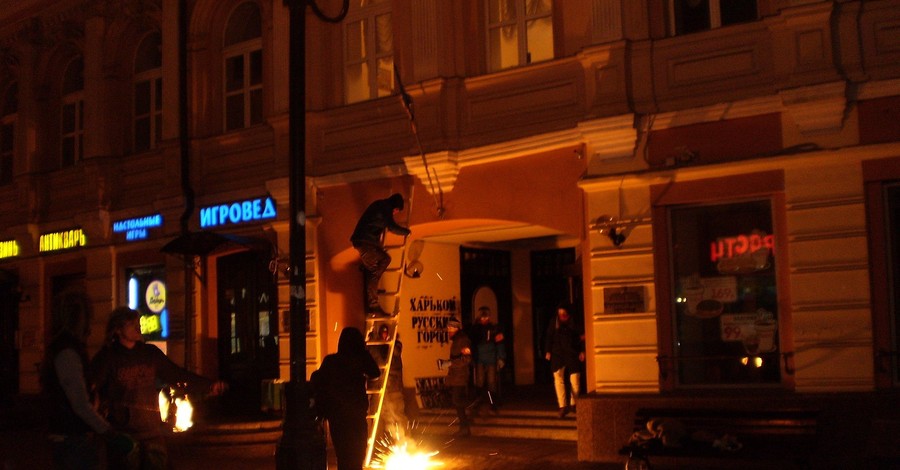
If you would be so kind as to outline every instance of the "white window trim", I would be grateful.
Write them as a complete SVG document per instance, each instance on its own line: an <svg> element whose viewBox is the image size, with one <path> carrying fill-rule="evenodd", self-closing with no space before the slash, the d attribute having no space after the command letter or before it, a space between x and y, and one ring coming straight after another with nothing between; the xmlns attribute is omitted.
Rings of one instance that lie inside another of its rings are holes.
<svg viewBox="0 0 900 470"><path fill-rule="evenodd" d="M82 144L84 133L84 126L82 112L84 104L84 95L83 91L78 91L66 95L62 97L60 111L60 149L59 160L60 168L67 168L62 160L63 154L62 142L67 138L73 138L73 167L83 160L82 149ZM74 129L70 132L63 131L63 110L68 105L74 105Z"/></svg>
<svg viewBox="0 0 900 470"><path fill-rule="evenodd" d="M228 129L227 112L227 101L229 97L242 94L244 104L243 129L251 127L251 95L253 91L259 90L263 90L263 81L255 85L250 84L251 75L250 72L250 58L251 54L258 51L262 53L262 38L255 38L255 39L242 42L226 47L223 52L222 71L222 84L223 88L222 99L222 123L224 132L232 132L240 129ZM231 91L227 91L227 64L228 60L238 56L243 56L243 83L241 88Z"/></svg>
<svg viewBox="0 0 900 470"><path fill-rule="evenodd" d="M346 74L349 65L365 64L368 71L368 100L378 98L378 67L379 59L394 56L394 48L388 51L377 54L376 44L377 40L376 33L377 18L389 14L391 18L391 31L393 36L393 16L390 2L382 2L362 7L352 6L343 22L342 33L342 59L343 65L342 74L344 83L343 90L343 99L346 104L350 104ZM350 60L347 56L347 49L346 45L348 32L347 26L364 20L366 26L365 30L366 36L366 48L363 58Z"/></svg>
<svg viewBox="0 0 900 470"><path fill-rule="evenodd" d="M485 0L484 4L485 14L486 47L487 51L487 64L489 72L495 72L511 68L525 66L529 65L533 63L528 56L528 46L527 25L529 21L549 17L553 22L553 1L551 0L550 11L546 13L535 14L531 15L528 14L526 0L514 0L517 4L517 11L520 12L514 20L508 20L495 23L490 23L490 4L489 0ZM517 64L509 67L494 69L491 63L490 58L492 54L491 31L506 26L514 26L516 27L518 42L518 57Z"/></svg>
<svg viewBox="0 0 900 470"><path fill-rule="evenodd" d="M132 87L132 94L134 94L137 84L146 81L150 83L150 108L148 114L138 115L134 108L134 103L132 103L132 147L133 151L137 151L136 144L137 140L136 127L137 120L141 118L148 118L150 126L149 129L149 146L148 150L156 149L159 143L156 138L157 132L156 125L156 118L162 114L162 109L156 109L157 98L162 92L162 85L161 80L159 90L156 85L157 81L162 79L162 68L156 68L139 73L134 76Z"/></svg>

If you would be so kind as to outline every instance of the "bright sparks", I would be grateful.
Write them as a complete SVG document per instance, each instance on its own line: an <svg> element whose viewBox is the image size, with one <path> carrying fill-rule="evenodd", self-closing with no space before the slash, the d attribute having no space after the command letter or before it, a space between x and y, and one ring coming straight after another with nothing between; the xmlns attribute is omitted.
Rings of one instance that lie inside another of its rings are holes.
<svg viewBox="0 0 900 470"><path fill-rule="evenodd" d="M387 470L418 470L422 469L435 468L442 465L441 462L430 459L439 452L409 452L407 442L390 446L384 454L382 454L379 462L373 462L373 468L379 468Z"/></svg>

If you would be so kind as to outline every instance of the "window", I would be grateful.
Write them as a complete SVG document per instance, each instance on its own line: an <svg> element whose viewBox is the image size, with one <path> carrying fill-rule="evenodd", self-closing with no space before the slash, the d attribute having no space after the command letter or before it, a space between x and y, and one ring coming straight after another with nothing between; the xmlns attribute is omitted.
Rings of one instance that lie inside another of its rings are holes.
<svg viewBox="0 0 900 470"><path fill-rule="evenodd" d="M261 15L259 8L255 3L248 2L240 5L232 14L227 24L224 37L224 125L226 131L246 128L263 122L263 66L262 62Z"/></svg>
<svg viewBox="0 0 900 470"><path fill-rule="evenodd" d="M141 329L142 334L147 341L157 341L169 338L166 280L164 265L142 267L126 268L125 272L128 307L139 312Z"/></svg>
<svg viewBox="0 0 900 470"><path fill-rule="evenodd" d="M344 96L347 104L391 95L394 89L393 39L390 0L355 0L344 23Z"/></svg>
<svg viewBox="0 0 900 470"><path fill-rule="evenodd" d="M159 33L153 33L144 38L137 51L134 66L133 146L134 152L141 152L156 148L161 139L162 121L162 81L161 66L162 62L161 43L161 37Z"/></svg>
<svg viewBox="0 0 900 470"><path fill-rule="evenodd" d="M0 111L0 185L7 185L11 183L13 179L14 142L15 119L16 121L18 93L17 84L14 83L8 87L3 95L0 95Z"/></svg>
<svg viewBox="0 0 900 470"><path fill-rule="evenodd" d="M671 269L674 298L668 299L672 313L673 350L678 384L684 386L744 384L780 384L780 358L777 326L779 317L774 252L776 248L774 239L771 204L767 199L710 205L694 205L674 206L668 209Z"/></svg>
<svg viewBox="0 0 900 470"><path fill-rule="evenodd" d="M887 229L886 234L887 248L886 253L888 272L888 299L892 337L890 358L892 363L890 369L894 386L900 385L900 363L897 352L900 348L900 307L900 183L894 183L885 187L885 217Z"/></svg>
<svg viewBox="0 0 900 470"><path fill-rule="evenodd" d="M70 62L64 74L62 93L61 126L61 152L60 167L65 168L73 166L83 158L83 136L84 130L83 123L84 109L83 86L83 60L79 58Z"/></svg>
<svg viewBox="0 0 900 470"><path fill-rule="evenodd" d="M487 0L487 9L488 64L490 72L552 59L554 46L553 37L552 0Z"/></svg>
<svg viewBox="0 0 900 470"><path fill-rule="evenodd" d="M759 17L757 5L757 0L669 0L670 8L670 29L676 35L691 33L755 20Z"/></svg>

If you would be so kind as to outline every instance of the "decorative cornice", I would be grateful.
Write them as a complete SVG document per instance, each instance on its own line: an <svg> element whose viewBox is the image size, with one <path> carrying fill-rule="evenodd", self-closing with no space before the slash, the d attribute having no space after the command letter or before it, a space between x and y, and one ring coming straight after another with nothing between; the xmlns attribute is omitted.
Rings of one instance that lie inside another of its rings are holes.
<svg viewBox="0 0 900 470"><path fill-rule="evenodd" d="M428 190L430 194L435 195L439 192L448 193L452 191L460 170L457 151L444 151L423 156L412 156L404 157L405 168L408 173L418 177L421 182Z"/></svg>
<svg viewBox="0 0 900 470"><path fill-rule="evenodd" d="M793 118L802 133L807 135L828 132L839 131L842 127L847 110L846 83L841 81L824 84L778 91L788 114Z"/></svg>
<svg viewBox="0 0 900 470"><path fill-rule="evenodd" d="M635 116L631 114L617 116L578 123L577 127L586 146L586 152L589 159L598 159L602 161L619 160L625 158L631 158L634 154L637 138L637 130L635 126Z"/></svg>

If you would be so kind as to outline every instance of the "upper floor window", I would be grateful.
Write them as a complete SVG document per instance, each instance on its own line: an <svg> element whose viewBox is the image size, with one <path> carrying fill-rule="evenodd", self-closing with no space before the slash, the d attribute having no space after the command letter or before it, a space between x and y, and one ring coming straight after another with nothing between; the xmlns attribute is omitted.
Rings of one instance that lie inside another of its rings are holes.
<svg viewBox="0 0 900 470"><path fill-rule="evenodd" d="M143 39L137 51L134 64L133 127L133 149L136 153L156 148L161 139L162 123L162 78L161 67L162 63L161 42L161 34L154 32Z"/></svg>
<svg viewBox="0 0 900 470"><path fill-rule="evenodd" d="M235 9L228 21L224 36L224 123L226 131L250 127L263 122L263 79L261 11L256 3L248 2L242 4Z"/></svg>
<svg viewBox="0 0 900 470"><path fill-rule="evenodd" d="M390 0L355 0L344 23L344 96L347 104L390 95L394 89L393 38Z"/></svg>
<svg viewBox="0 0 900 470"><path fill-rule="evenodd" d="M554 55L552 0L488 0L486 4L488 9L487 15L488 61L489 71L495 71L552 59Z"/></svg>
<svg viewBox="0 0 900 470"><path fill-rule="evenodd" d="M14 133L18 102L18 91L17 84L14 83L7 87L4 94L0 96L0 130L0 185L6 185L11 183L13 178Z"/></svg>
<svg viewBox="0 0 900 470"><path fill-rule="evenodd" d="M83 119L84 114L83 79L83 62L80 57L70 62L64 73L62 88L61 128L61 152L60 167L64 168L72 166L83 158L83 136L84 132Z"/></svg>
<svg viewBox="0 0 900 470"><path fill-rule="evenodd" d="M757 0L669 0L671 14L670 19L670 29L676 35L691 33L754 20L759 17Z"/></svg>

